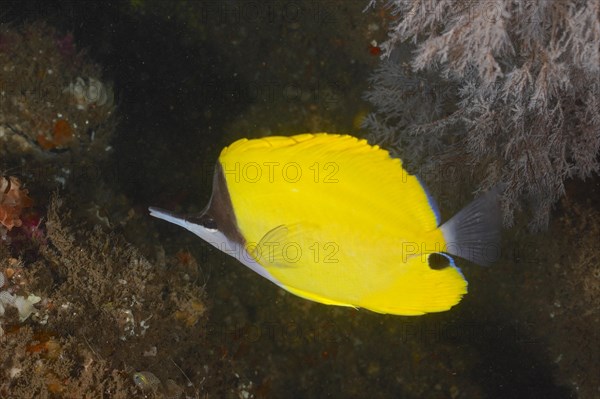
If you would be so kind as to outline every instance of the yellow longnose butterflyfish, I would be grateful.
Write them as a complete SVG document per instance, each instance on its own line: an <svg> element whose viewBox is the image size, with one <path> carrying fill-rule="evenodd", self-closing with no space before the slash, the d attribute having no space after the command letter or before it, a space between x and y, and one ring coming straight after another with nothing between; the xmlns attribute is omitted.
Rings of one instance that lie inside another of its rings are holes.
<svg viewBox="0 0 600 399"><path fill-rule="evenodd" d="M500 232L498 189L477 198L445 223L441 224L437 207L418 178L405 170L400 159L391 157L386 150L351 136L321 133L238 140L221 151L214 173L212 197L204 210L198 215L181 216L156 208L150 208L151 215L186 228L217 248L235 257L242 263L280 287L300 297L325 304L369 309L376 312L400 315L418 315L449 310L467 293L467 281L453 260L454 255L485 266L497 254Z"/></svg>

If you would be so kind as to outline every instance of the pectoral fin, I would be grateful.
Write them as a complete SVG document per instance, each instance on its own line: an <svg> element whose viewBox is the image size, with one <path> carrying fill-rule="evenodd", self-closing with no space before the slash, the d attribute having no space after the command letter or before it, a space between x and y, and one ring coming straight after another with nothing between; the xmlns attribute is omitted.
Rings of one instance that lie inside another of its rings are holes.
<svg viewBox="0 0 600 399"><path fill-rule="evenodd" d="M247 251L261 264L266 267L276 267L280 268L293 267L297 267L297 257L295 251L301 250L301 243L302 229L300 224L293 224L289 225L280 225L272 229L265 234L257 244L247 243Z"/></svg>

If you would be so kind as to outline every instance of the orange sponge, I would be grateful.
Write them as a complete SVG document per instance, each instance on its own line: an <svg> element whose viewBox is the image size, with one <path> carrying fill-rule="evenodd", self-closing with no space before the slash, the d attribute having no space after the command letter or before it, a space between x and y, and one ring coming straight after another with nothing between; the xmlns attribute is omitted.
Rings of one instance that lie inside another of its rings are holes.
<svg viewBox="0 0 600 399"><path fill-rule="evenodd" d="M21 213L24 208L31 207L33 203L32 199L28 195L28 190L24 189L21 189L21 182L15 177L0 177L0 223L9 230L16 226L17 227L21 226L22 222L20 218Z"/></svg>

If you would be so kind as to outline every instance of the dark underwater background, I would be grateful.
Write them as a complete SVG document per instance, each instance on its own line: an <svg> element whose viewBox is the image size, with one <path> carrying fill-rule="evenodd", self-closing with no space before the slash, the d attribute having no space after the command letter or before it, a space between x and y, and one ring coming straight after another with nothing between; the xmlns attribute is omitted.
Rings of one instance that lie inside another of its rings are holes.
<svg viewBox="0 0 600 399"><path fill-rule="evenodd" d="M158 206L182 212L200 212L210 197L212 171L220 149L239 138L317 132L344 133L373 139L362 123L374 107L364 96L373 86L370 78L380 65L380 48L395 17L383 6L365 11L367 1L132 1L1 2L2 37L15 30L25 45L1 51L12 51L15 68L43 70L65 65L63 88L78 77L96 77L113 101L84 104L85 110L69 111L97 125L64 145L55 138L63 124L55 124L52 144L27 137L19 147L6 138L0 153L3 175L17 176L35 202L28 216L36 219L37 236L15 227L3 238L1 260L7 283L0 290L40 297L30 318L20 321L14 311L0 317L0 398L208 398L591 398L599 396L600 266L600 185L597 173L586 180L566 179L565 193L552 209L547 230L531 232L528 212L517 213L513 226L504 230L501 259L490 268L462 263L470 293L451 311L417 317L402 317L312 303L285 292L184 230L148 217L147 206ZM445 220L473 198L475 186L441 170L429 185ZM57 42L67 62L35 55L37 36ZM3 115L3 138L19 130L22 138L33 122L8 121ZM26 87L34 77L28 71L0 84ZM54 110L39 111L26 103L31 112L18 111L34 122ZM64 45L78 55L64 55ZM6 101L2 113L14 112ZM455 168L470 167L457 161ZM93 146L102 137L102 148Z"/></svg>

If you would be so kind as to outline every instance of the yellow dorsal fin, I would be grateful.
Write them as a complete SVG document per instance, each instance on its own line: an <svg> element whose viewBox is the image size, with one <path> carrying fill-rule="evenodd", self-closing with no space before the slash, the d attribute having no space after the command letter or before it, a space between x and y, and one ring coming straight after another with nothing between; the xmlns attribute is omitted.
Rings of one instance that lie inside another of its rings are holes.
<svg viewBox="0 0 600 399"><path fill-rule="evenodd" d="M428 232L434 230L438 227L437 215L430 205L429 199L419 180L404 169L401 160L390 156L388 152L375 145L369 145L365 140L346 135L318 133L316 134L304 134L288 137L274 136L251 140L241 139L222 150L219 160L223 167L228 183L241 183L240 191L230 186L235 207L236 195L258 195L263 188L271 189L278 181L267 181L266 173L274 173L274 179L280 178L281 168L288 167L287 173L300 171L307 183L313 183L315 194L313 201L319 200L317 192L330 184L342 195L352 190L364 200L363 205L375 207L379 213L389 215L398 214L397 223L404 223L405 227ZM244 166L253 165L247 169L254 173L256 168L261 168L262 177L261 181L251 181L252 185L244 185L244 179L239 179L239 175L244 173ZM238 174L236 182L230 177L234 174ZM279 200L271 196L274 201ZM293 168L288 166L299 165ZM266 232L262 231L260 237Z"/></svg>

